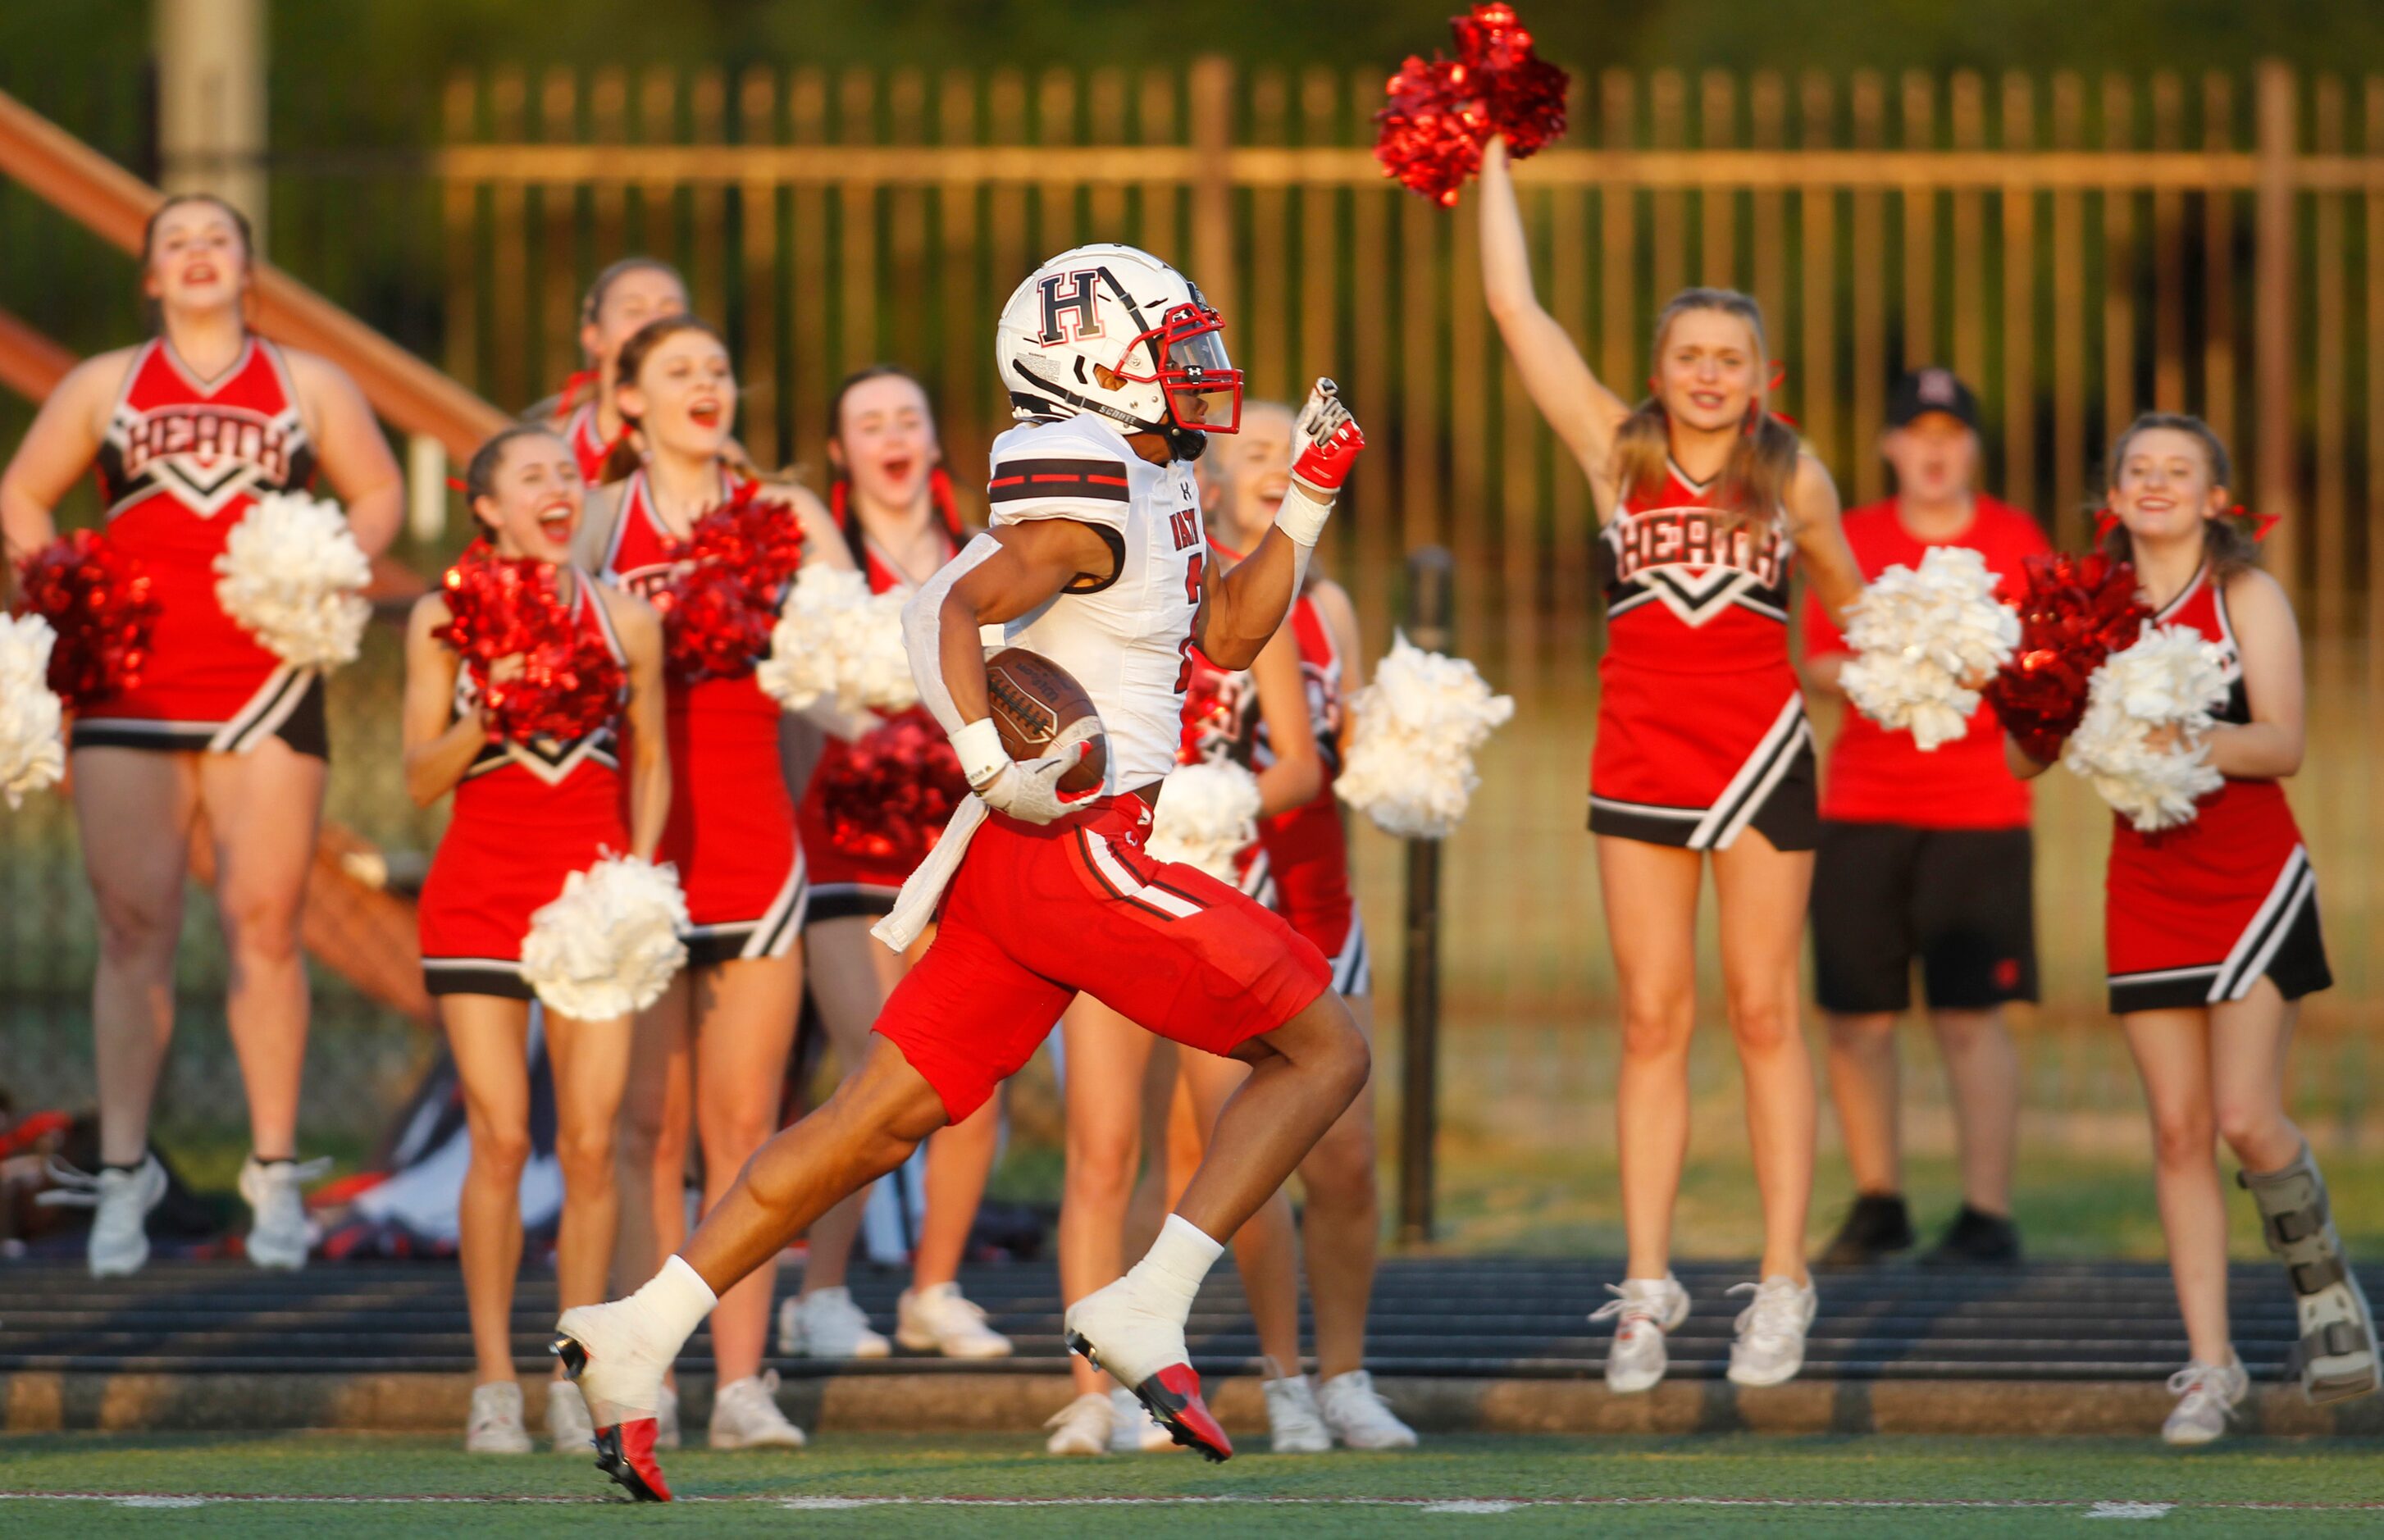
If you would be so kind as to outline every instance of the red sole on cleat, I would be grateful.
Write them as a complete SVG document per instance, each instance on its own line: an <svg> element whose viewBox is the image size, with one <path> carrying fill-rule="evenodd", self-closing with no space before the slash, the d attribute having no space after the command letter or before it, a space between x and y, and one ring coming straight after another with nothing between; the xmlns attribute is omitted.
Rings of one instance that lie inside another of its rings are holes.
<svg viewBox="0 0 2384 1540"><path fill-rule="evenodd" d="M1210 1462L1223 1463L1234 1455L1231 1441L1204 1403L1197 1373L1186 1364L1172 1365L1130 1388L1133 1394L1179 1445L1195 1450ZM1099 1368L1100 1361L1091 1344L1079 1334L1069 1333L1067 1346Z"/></svg>
<svg viewBox="0 0 2384 1540"><path fill-rule="evenodd" d="M633 1502L670 1502L673 1497L653 1453L658 1423L651 1417L597 1429L595 1438L596 1468L627 1491ZM561 1362L568 1379L577 1384L590 1360L585 1348L575 1339L562 1335L549 1348Z"/></svg>

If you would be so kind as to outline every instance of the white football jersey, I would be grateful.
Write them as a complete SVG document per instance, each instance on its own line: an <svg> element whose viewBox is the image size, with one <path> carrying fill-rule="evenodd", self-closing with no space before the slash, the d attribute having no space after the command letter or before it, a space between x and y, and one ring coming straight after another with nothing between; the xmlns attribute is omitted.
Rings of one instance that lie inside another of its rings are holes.
<svg viewBox="0 0 2384 1540"><path fill-rule="evenodd" d="M1117 575L1106 584L1064 591L1033 612L988 631L987 640L1024 648L1052 659L1080 681L1099 713L1107 739L1107 793L1136 789L1163 778L1175 763L1207 548L1196 483L1187 461L1155 466L1137 455L1115 426L1086 415L1014 427L996 440L991 452L988 500L994 528L1044 518L1074 519L1098 530L1113 548Z"/></svg>

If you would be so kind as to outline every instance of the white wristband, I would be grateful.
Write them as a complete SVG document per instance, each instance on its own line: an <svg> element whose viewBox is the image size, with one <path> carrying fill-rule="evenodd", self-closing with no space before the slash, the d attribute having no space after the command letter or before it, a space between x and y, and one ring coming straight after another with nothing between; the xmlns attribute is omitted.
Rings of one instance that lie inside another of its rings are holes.
<svg viewBox="0 0 2384 1540"><path fill-rule="evenodd" d="M961 764L965 777L973 789L982 789L1012 761L1000 743L999 730L991 717L967 723L950 736L950 740Z"/></svg>
<svg viewBox="0 0 2384 1540"><path fill-rule="evenodd" d="M1275 527L1303 550L1312 550L1319 541L1322 529L1334 508L1335 499L1330 493L1323 493L1294 478L1276 514Z"/></svg>

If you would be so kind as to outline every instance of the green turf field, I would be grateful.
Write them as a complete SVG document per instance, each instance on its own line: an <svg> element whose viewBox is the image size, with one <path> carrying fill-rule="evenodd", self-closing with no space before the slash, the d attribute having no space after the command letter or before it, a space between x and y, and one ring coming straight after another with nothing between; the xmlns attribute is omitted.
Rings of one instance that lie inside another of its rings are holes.
<svg viewBox="0 0 2384 1540"><path fill-rule="evenodd" d="M588 1466L549 1456L468 1459L444 1441L321 1435L149 1437L62 1434L0 1440L0 1534L90 1537L125 1534L766 1534L829 1537L937 1534L996 1539L1101 1534L1354 1536L1468 1534L1976 1535L2104 1534L2114 1521L2155 1523L2155 1534L2354 1535L2384 1527L2384 1481L2373 1443L2257 1441L2185 1455L2147 1441L1716 1437L1579 1440L1558 1437L1440 1437L1414 1455L1286 1458L1248 1454L1216 1470L1177 1454L1058 1462L1024 1438L828 1436L801 1455L678 1453L667 1466L683 1501L668 1509L597 1508L602 1484Z"/></svg>

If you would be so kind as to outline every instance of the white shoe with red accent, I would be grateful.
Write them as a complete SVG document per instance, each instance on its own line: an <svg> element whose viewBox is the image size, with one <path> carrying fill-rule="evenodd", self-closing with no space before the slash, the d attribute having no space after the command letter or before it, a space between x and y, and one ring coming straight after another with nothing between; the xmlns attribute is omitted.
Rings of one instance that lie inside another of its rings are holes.
<svg viewBox="0 0 2384 1540"><path fill-rule="evenodd" d="M1620 1285L1606 1285L1617 1298L1589 1315L1592 1323L1613 1320L1617 1323L1606 1360L1605 1378L1610 1391L1619 1395L1645 1392L1662 1380L1668 1369L1667 1335L1684 1322L1690 1311L1690 1298L1670 1273L1660 1280L1626 1278Z"/></svg>
<svg viewBox="0 0 2384 1540"><path fill-rule="evenodd" d="M1213 1462L1231 1458L1232 1443L1202 1400L1198 1377L1189 1365L1182 1319L1173 1312L1151 1308L1140 1298L1130 1276L1081 1298L1064 1313L1064 1332L1069 1347L1127 1387L1179 1443L1190 1447Z"/></svg>
<svg viewBox="0 0 2384 1540"><path fill-rule="evenodd" d="M597 1466L639 1501L670 1501L669 1488L654 1458L657 1410L664 1395L664 1378L680 1344L653 1321L651 1308L633 1298L599 1305L577 1307L562 1313L552 1349L581 1391L595 1426Z"/></svg>

